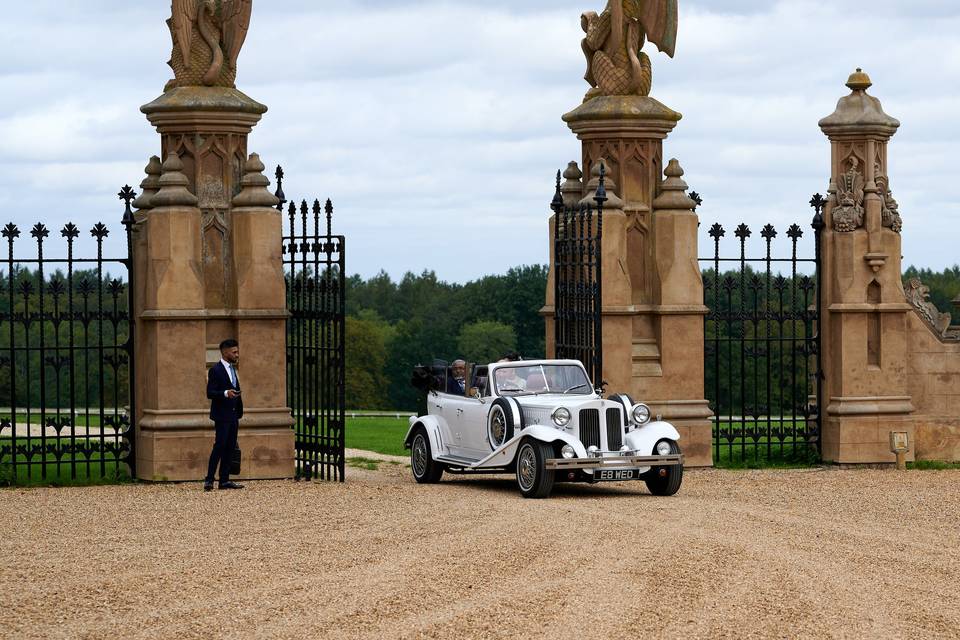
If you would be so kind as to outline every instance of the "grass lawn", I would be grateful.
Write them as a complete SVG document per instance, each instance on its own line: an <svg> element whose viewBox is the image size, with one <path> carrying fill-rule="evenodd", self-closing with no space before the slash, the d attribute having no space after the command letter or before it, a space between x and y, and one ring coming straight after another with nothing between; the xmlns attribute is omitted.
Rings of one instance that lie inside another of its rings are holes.
<svg viewBox="0 0 960 640"><path fill-rule="evenodd" d="M410 452L404 448L403 441L409 427L407 418L400 419L379 417L377 418L348 418L345 437L347 448L366 450L389 455L408 456Z"/></svg>
<svg viewBox="0 0 960 640"><path fill-rule="evenodd" d="M960 461L949 462L945 461L919 460L920 461L910 462L907 463L907 468L911 470L953 470L960 469Z"/></svg>

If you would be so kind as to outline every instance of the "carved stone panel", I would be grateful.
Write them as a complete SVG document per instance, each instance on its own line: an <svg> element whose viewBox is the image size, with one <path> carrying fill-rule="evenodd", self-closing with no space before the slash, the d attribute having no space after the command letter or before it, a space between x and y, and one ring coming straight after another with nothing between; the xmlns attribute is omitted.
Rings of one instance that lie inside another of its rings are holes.
<svg viewBox="0 0 960 640"><path fill-rule="evenodd" d="M848 156L848 169L842 174L838 176L837 182L836 205L832 212L833 226L835 231L842 232L850 232L864 225L864 210L863 206L865 194L865 181L860 169L860 162L856 154Z"/></svg>

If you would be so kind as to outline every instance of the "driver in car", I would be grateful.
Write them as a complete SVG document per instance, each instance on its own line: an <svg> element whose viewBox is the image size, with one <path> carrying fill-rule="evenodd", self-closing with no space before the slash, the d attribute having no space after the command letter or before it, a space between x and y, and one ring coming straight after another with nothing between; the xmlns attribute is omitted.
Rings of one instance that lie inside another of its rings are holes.
<svg viewBox="0 0 960 640"><path fill-rule="evenodd" d="M517 371L515 367L498 369L496 373L497 387L500 392L511 391L526 391L526 381L517 375Z"/></svg>

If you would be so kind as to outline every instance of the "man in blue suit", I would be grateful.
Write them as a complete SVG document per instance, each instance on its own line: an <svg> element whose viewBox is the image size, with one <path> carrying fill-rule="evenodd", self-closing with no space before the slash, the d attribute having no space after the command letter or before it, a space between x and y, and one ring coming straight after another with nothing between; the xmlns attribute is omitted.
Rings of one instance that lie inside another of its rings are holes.
<svg viewBox="0 0 960 640"><path fill-rule="evenodd" d="M219 489L242 489L243 485L230 481L229 476L233 451L236 449L239 421L243 414L243 405L240 385L236 369L239 359L239 345L236 340L228 339L219 344L221 360L208 370L207 397L211 400L210 419L215 422L216 436L215 443L209 460L208 469L204 484L204 490L209 491L213 489L214 478L219 465Z"/></svg>

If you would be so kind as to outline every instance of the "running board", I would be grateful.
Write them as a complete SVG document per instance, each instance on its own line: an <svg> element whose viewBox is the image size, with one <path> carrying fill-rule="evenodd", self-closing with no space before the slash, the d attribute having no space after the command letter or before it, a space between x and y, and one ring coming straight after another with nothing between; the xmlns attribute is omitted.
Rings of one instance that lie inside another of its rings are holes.
<svg viewBox="0 0 960 640"><path fill-rule="evenodd" d="M451 455L435 456L435 461L440 462L445 464L449 464L467 468L472 467L477 464L480 460Z"/></svg>

